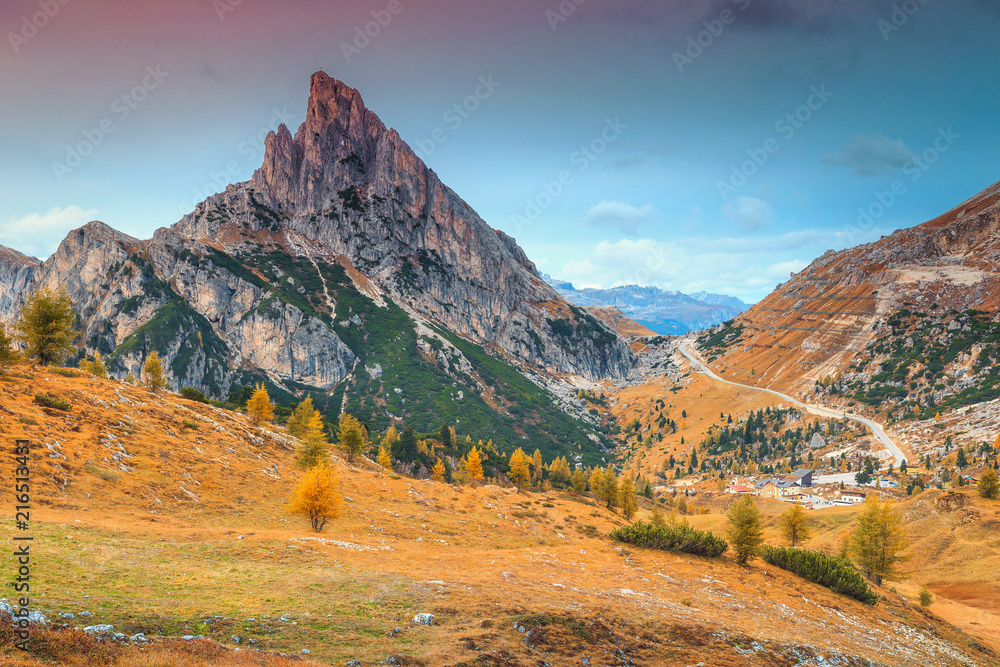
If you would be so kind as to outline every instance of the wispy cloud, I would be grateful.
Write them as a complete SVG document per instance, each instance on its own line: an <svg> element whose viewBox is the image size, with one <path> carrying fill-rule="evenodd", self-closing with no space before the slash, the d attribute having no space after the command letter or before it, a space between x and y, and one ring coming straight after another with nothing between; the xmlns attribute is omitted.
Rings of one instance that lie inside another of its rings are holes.
<svg viewBox="0 0 1000 667"><path fill-rule="evenodd" d="M892 140L883 134L878 134L873 137L857 136L839 152L822 156L821 160L829 164L848 167L859 176L877 176L892 173L901 169L916 156L905 146L902 140Z"/></svg>
<svg viewBox="0 0 1000 667"><path fill-rule="evenodd" d="M730 221L738 223L743 230L749 232L765 230L774 219L774 213L769 204L758 198L746 197L739 197L734 200L726 203L722 208L722 216Z"/></svg>
<svg viewBox="0 0 1000 667"><path fill-rule="evenodd" d="M844 233L815 229L807 229L769 237L736 237L716 238L701 236L666 242L647 238L602 241L560 267L550 267L555 277L572 282L578 288L588 287L605 288L629 284L649 285L690 293L701 291L736 296L750 303L759 300L772 291L777 284L788 279L791 273L803 270L813 258L821 255L828 249L842 249L858 241L849 239ZM877 239L885 230L870 230L864 241Z"/></svg>
<svg viewBox="0 0 1000 667"><path fill-rule="evenodd" d="M649 220L655 215L656 211L654 207L649 205L638 207L619 201L603 201L590 209L586 216L587 224L599 227L610 227L615 228L626 234L635 235L641 225Z"/></svg>
<svg viewBox="0 0 1000 667"><path fill-rule="evenodd" d="M64 208L56 207L43 214L32 213L19 219L11 219L6 222L0 222L0 244L14 249L25 254L42 258L48 257L55 251L68 232L93 220L98 213L96 209L85 210L75 205L71 205Z"/></svg>

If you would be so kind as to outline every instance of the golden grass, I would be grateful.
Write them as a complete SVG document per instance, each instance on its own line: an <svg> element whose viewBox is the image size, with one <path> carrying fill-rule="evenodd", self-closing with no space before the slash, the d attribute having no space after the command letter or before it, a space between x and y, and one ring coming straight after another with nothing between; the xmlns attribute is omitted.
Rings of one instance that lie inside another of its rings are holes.
<svg viewBox="0 0 1000 667"><path fill-rule="evenodd" d="M746 570L727 559L711 560L623 548L603 537L625 521L584 498L560 492L518 494L498 487L461 488L386 475L371 465L349 466L336 457L346 513L319 536L285 510L299 473L281 438L250 426L243 418L180 399L90 378L66 378L39 371L0 384L0 440L28 434L37 478L33 488L32 532L35 537L37 604L49 612L88 610L95 615L76 624L110 623L127 635L170 636L202 634L232 648L229 637L254 638L264 650L298 655L306 647L320 664L341 664L354 658L373 664L395 654L426 665L546 663L577 666L585 655L597 666L621 647L635 664L751 665L759 658L734 649L759 639L775 663L794 645L809 651L840 651L894 665L907 665L916 654L934 663L927 645L911 654L870 642L873 627L903 646L900 618L918 619L909 603L895 598L872 609L759 563ZM228 664L249 654L160 657L155 651L186 651L191 646L161 642L149 650L124 652L130 664ZM75 403L71 417L46 414L31 402L38 385ZM542 613L561 619L535 633L536 649L512 625L517 618ZM988 664L964 636L920 616L950 645ZM419 611L436 614L435 626L424 627L409 622ZM87 471L88 463L120 475L113 482ZM199 419L199 431L176 428L181 419ZM0 459L3 475L14 463L6 447ZM584 625L594 640L586 640L571 631ZM64 458L52 458L43 443L54 444ZM796 619L773 616L778 603ZM723 517L709 514L696 519L717 524ZM0 539L9 542L11 527L5 522ZM692 395L689 414L701 415ZM130 458L113 461L122 447Z"/></svg>

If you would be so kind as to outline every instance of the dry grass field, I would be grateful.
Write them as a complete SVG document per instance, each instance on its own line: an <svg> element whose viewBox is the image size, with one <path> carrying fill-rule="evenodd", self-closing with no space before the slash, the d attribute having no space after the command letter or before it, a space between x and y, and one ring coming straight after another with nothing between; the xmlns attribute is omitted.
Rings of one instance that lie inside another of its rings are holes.
<svg viewBox="0 0 1000 667"><path fill-rule="evenodd" d="M400 477L364 461L353 467L335 456L345 513L318 535L285 508L301 472L294 464L294 443L278 428L256 428L239 414L89 376L71 377L22 366L0 381L0 495L12 516L13 439L31 440L34 605L54 621L54 629L36 633L29 655L12 648L11 636L0 634L0 663L14 665L279 665L289 662L278 653L323 664L492 665L871 665L1000 665L983 634L965 632L914 605L906 591L880 590L886 600L872 608L759 562L745 569L728 557L714 560L632 548L609 541L606 535L625 520L588 499L562 492L524 493L492 486L460 487ZM66 628L106 623L128 636L141 632L154 639L148 646L96 643ZM69 412L40 407L33 399L41 391L70 401ZM831 542L850 522L849 516L831 515L821 529ZM418 612L436 616L431 627L410 622ZM969 584L955 574L928 587ZM721 514L690 518L718 528ZM928 577L944 577L948 568L926 565ZM5 521L0 538L10 545L14 527ZM965 542L955 546L954 558L965 555ZM207 640L180 640L183 635L203 635Z"/></svg>

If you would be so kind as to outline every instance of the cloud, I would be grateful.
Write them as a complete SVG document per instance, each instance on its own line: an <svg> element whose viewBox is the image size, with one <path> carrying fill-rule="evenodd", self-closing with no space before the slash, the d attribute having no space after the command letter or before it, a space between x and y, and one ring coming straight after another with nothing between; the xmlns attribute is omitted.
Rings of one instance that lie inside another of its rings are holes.
<svg viewBox="0 0 1000 667"><path fill-rule="evenodd" d="M94 220L98 212L96 209L85 210L74 205L63 208L56 207L43 214L30 214L19 219L11 219L5 223L0 222L0 244L14 249L27 255L46 258L55 251L68 232Z"/></svg>
<svg viewBox="0 0 1000 667"><path fill-rule="evenodd" d="M772 209L767 203L760 199L749 197L739 197L734 200L726 203L722 208L722 214L726 219L739 224L743 230L748 232L765 230L773 220L774 214Z"/></svg>
<svg viewBox="0 0 1000 667"><path fill-rule="evenodd" d="M633 284L691 293L702 291L739 297L748 303L756 302L772 292L776 285L788 280L790 273L801 271L830 248L838 250L878 238L885 230L869 230L860 238L854 238L848 230L805 229L767 237L719 237L700 236L664 241L647 238L604 240L592 246L582 246L575 250L575 256L561 266L553 264L550 272L557 278L571 282L578 288L605 288Z"/></svg>
<svg viewBox="0 0 1000 667"><path fill-rule="evenodd" d="M833 165L850 167L858 176L875 176L889 174L901 169L916 156L904 144L902 140L891 140L883 134L878 134L872 137L857 136L839 152L822 156L821 161Z"/></svg>
<svg viewBox="0 0 1000 667"><path fill-rule="evenodd" d="M635 235L640 225L650 219L656 212L655 208L649 205L638 208L623 202L613 201L603 201L590 209L586 216L587 224L599 227L614 227L626 234Z"/></svg>
<svg viewBox="0 0 1000 667"><path fill-rule="evenodd" d="M709 6L705 18L717 17L722 10L730 9L739 15L741 21L760 29L790 29L804 33L824 33L865 19L882 8L891 6L891 0L754 0L748 3L744 0L717 0Z"/></svg>

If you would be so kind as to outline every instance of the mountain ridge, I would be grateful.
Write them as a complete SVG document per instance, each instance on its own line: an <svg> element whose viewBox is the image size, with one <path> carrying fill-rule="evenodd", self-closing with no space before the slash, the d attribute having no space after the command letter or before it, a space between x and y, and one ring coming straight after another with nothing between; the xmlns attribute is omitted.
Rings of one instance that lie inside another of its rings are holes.
<svg viewBox="0 0 1000 667"><path fill-rule="evenodd" d="M835 402L857 401L879 411L934 414L936 405L960 406L1000 396L997 313L1000 309L1000 275L995 268L1000 257L1000 182L924 224L897 231L876 241L838 252L828 251L733 322L720 326L700 340L702 352L745 377L754 376L761 385L788 390L801 395L816 392Z"/></svg>
<svg viewBox="0 0 1000 667"><path fill-rule="evenodd" d="M264 162L251 179L210 197L171 227L158 229L149 240L137 240L96 220L70 233L51 257L39 263L11 251L0 256L0 321L10 323L29 293L40 287L65 289L80 314L85 352L106 354L112 376L142 375L142 362L153 349L164 359L173 389L189 385L217 398L257 381L289 400L308 391L326 393L331 414L347 407L384 428L389 421L420 417L424 430L467 411L484 438L502 430L559 441L593 449L599 437L580 430L590 419L581 403L552 394L548 386L565 381L584 384L629 375L636 360L630 347L608 325L564 300L542 280L514 239L490 227L363 104L360 93L320 72L312 76L307 116L294 137L284 125L267 136Z"/></svg>
<svg viewBox="0 0 1000 667"><path fill-rule="evenodd" d="M666 291L653 286L625 285L605 289L589 288L577 289L570 282L544 275L544 279L562 296L578 306L591 308L616 307L629 318L661 335L680 335L712 327L733 318L746 310L749 306L736 297L713 294L704 291L689 295L678 291Z"/></svg>

